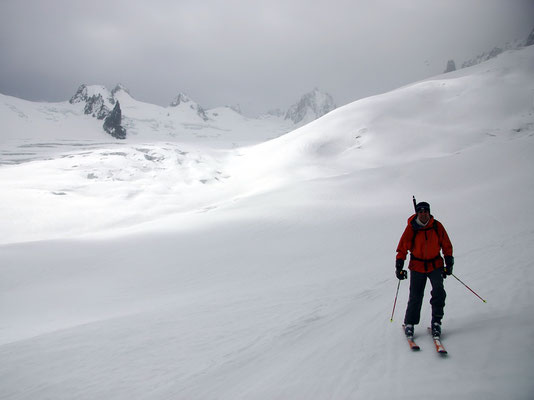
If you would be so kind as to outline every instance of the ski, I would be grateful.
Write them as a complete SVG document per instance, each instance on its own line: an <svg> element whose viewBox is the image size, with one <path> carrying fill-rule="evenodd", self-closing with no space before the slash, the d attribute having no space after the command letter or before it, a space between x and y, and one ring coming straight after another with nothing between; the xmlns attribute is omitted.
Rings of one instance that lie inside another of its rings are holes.
<svg viewBox="0 0 534 400"><path fill-rule="evenodd" d="M411 350L416 351L420 350L420 348L415 342L413 339L413 335L412 337L408 336L405 335ZM403 332L404 332L405 325L402 326Z"/></svg>
<svg viewBox="0 0 534 400"><path fill-rule="evenodd" d="M447 350L446 350L441 341L440 337L436 337L432 335L432 330L429 326L428 328L428 331L431 336L432 336L436 350L439 354L444 355L448 354Z"/></svg>

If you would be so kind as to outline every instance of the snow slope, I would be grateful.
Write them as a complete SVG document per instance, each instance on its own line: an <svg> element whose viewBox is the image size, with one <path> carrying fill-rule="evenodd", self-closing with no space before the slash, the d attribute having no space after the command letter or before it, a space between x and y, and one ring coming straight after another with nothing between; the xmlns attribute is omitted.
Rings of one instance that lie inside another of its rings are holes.
<svg viewBox="0 0 534 400"><path fill-rule="evenodd" d="M255 146L222 151L179 142L107 144L0 167L2 238L0 249L0 399L112 399L424 399L531 399L533 394L534 318L532 310L534 218L529 211L534 195L534 47L505 53L486 63L355 102L289 134ZM440 359L424 329L431 319L427 293L417 339L423 351L411 354L400 330L409 287L402 282L394 323L389 323L397 281L394 276L395 247L412 209L411 194L431 203L433 213L446 227L455 247L455 273L488 301L484 304L451 277L446 280L447 302L443 340L451 355Z"/></svg>

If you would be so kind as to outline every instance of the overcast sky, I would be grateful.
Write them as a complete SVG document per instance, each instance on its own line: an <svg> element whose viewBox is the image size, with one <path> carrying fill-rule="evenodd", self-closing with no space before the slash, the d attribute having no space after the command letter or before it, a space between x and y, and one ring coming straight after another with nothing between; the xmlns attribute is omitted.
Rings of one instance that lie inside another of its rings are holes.
<svg viewBox="0 0 534 400"><path fill-rule="evenodd" d="M443 72L448 59L454 59L457 65L477 54L516 39L524 40L534 27L534 0L180 0L0 0L0 92L30 100L67 101L82 83L106 85L110 89L119 82L125 85L136 100L167 106L178 92L184 92L205 108L239 104L245 113L251 115L277 107L285 108L316 87L330 93L339 106L364 97L383 92Z"/></svg>

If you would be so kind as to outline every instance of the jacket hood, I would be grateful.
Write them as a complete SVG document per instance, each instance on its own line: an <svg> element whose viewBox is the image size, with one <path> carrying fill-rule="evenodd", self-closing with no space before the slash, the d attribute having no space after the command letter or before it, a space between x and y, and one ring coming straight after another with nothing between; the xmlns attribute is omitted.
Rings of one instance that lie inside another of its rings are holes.
<svg viewBox="0 0 534 400"><path fill-rule="evenodd" d="M434 218L433 215L430 215L430 218L427 224L423 227L421 226L416 222L417 214L414 214L408 218L407 223L413 227L415 229L427 229L432 227L434 222Z"/></svg>

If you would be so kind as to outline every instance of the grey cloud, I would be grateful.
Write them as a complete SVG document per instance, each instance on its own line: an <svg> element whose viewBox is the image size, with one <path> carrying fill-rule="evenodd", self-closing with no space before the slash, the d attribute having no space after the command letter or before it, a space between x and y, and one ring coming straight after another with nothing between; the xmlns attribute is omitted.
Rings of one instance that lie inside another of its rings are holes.
<svg viewBox="0 0 534 400"><path fill-rule="evenodd" d="M442 72L447 60L453 58L460 62L495 45L527 35L534 26L534 2L530 0L385 0L277 1L214 0L196 1L125 1L5 0L0 3L1 60L0 65L0 92L34 100L67 100L81 83L113 85L122 81L138 100L167 105L178 91L184 91L205 107L239 103L245 112L260 112L276 106L287 106L305 92L316 86L330 92L340 105L365 96L385 91Z"/></svg>

